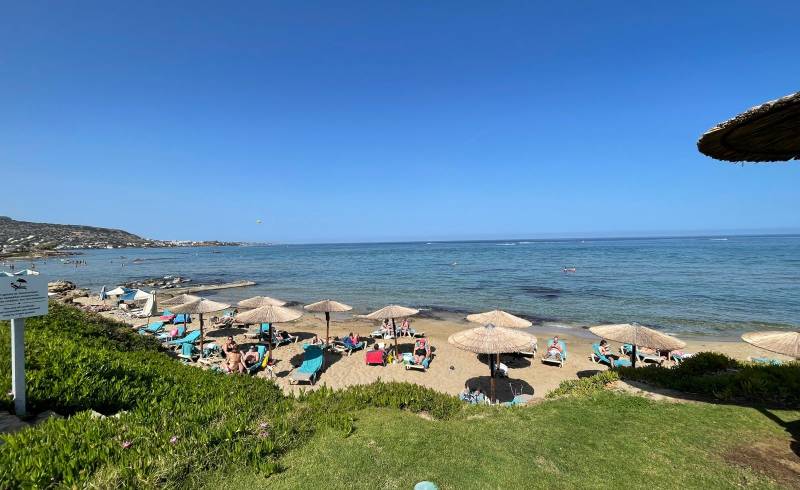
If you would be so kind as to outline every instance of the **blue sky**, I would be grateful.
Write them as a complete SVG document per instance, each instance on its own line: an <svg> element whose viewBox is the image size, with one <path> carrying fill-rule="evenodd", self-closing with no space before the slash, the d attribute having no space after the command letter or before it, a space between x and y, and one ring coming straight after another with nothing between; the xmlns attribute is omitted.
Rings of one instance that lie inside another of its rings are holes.
<svg viewBox="0 0 800 490"><path fill-rule="evenodd" d="M0 20L0 174L7 190L0 198L0 213L19 219L116 227L152 238L298 242L508 238L556 236L635 235L722 230L798 231L799 164L734 166L699 155L694 142L709 127L751 106L799 90L798 2L160 2L3 2Z"/></svg>

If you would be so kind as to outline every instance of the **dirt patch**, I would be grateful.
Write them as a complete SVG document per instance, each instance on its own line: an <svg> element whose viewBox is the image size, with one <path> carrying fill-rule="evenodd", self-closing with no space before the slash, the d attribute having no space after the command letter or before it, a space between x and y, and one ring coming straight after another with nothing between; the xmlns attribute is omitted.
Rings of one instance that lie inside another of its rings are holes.
<svg viewBox="0 0 800 490"><path fill-rule="evenodd" d="M798 442L780 438L761 441L735 448L724 455L725 460L733 464L745 467L762 474L774 480L782 486L794 489L800 489L800 456L793 451L792 445Z"/></svg>

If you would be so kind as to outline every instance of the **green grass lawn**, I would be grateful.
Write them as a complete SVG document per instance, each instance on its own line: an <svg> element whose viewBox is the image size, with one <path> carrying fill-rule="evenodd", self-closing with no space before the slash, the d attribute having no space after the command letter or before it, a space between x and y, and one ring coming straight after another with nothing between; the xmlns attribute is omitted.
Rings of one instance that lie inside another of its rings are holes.
<svg viewBox="0 0 800 490"><path fill-rule="evenodd" d="M727 406L655 402L632 396L607 393L587 398L565 398L519 409L476 409L449 421L427 420L415 414L391 409L370 409L358 411L355 431L348 436L332 431L321 433L282 459L283 471L266 480L251 472L220 476L207 481L209 488L223 486L246 488L268 485L273 488L411 488L419 480L434 480L442 489L485 488L592 488L626 486L636 488L732 488L742 486L757 488L781 488L766 477L725 462L724 453L749 442L787 438L786 432L755 409ZM781 416L794 421L800 414L782 411Z"/></svg>

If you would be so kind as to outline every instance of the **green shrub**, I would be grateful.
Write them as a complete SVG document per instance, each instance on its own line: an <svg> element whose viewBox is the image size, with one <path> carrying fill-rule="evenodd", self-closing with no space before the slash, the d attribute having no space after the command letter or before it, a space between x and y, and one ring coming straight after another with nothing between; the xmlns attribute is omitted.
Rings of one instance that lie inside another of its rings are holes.
<svg viewBox="0 0 800 490"><path fill-rule="evenodd" d="M643 382L684 392L709 396L726 402L743 402L751 404L794 408L800 406L800 363L789 363L779 366L742 363L721 354L713 353L701 353L688 359L679 365L670 369L653 366L642 368L622 368L617 371L623 379Z"/></svg>
<svg viewBox="0 0 800 490"><path fill-rule="evenodd" d="M608 370L599 373L589 377L562 381L557 389L553 390L547 394L547 398L554 398L568 395L583 396L587 396L595 394L605 389L609 383L610 384L620 379L616 371Z"/></svg>

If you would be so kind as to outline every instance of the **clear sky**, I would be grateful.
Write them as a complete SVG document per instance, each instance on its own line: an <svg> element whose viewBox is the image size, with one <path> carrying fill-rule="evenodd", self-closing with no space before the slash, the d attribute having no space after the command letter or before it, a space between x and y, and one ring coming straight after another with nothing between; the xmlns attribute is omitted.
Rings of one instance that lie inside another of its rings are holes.
<svg viewBox="0 0 800 490"><path fill-rule="evenodd" d="M739 1L675 2L451 2L219 1L51 2L2 0L0 6L0 172L5 190L0 198L0 214L27 220L118 227L151 238L298 242L409 240L639 234L732 230L797 231L800 164L736 166L709 159L696 151L696 140L705 130L753 105L800 90L800 2Z"/></svg>

